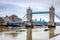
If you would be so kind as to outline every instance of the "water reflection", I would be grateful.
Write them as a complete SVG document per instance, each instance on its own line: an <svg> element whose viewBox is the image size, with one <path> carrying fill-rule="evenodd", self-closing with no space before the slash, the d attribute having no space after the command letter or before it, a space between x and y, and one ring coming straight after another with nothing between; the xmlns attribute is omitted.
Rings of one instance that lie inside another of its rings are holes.
<svg viewBox="0 0 60 40"><path fill-rule="evenodd" d="M23 32L18 32L20 31L14 33L12 32L13 33L9 32L11 33L7 32L0 32L0 40L26 40L27 36L27 31ZM47 31L42 31L43 29L41 31L41 27L40 29L36 29L32 30L32 40L49 40L49 32ZM59 29L60 31L60 27L56 27L55 32L55 34L59 32L60 33ZM53 40L55 40L56 39L57 40L56 38L54 39Z"/></svg>
<svg viewBox="0 0 60 40"><path fill-rule="evenodd" d="M26 33L25 32L21 33L10 33L2 32L4 33L0 33L0 40L26 40Z"/></svg>
<svg viewBox="0 0 60 40"><path fill-rule="evenodd" d="M5 33L5 35L9 35L13 37L17 37L18 35L18 33Z"/></svg>
<svg viewBox="0 0 60 40"><path fill-rule="evenodd" d="M2 35L2 32L0 32L0 35Z"/></svg>

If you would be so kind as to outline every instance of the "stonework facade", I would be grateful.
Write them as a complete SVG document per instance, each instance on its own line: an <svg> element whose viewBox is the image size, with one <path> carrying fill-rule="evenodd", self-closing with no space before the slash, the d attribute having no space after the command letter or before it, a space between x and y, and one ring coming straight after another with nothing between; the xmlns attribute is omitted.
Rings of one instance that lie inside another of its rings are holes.
<svg viewBox="0 0 60 40"><path fill-rule="evenodd" d="M55 10L53 6L48 10L50 10L49 13L49 25L53 25L53 27L55 23L54 22L54 14Z"/></svg>
<svg viewBox="0 0 60 40"><path fill-rule="evenodd" d="M32 9L31 11L30 6L28 10L27 8L27 21L30 22L32 21Z"/></svg>

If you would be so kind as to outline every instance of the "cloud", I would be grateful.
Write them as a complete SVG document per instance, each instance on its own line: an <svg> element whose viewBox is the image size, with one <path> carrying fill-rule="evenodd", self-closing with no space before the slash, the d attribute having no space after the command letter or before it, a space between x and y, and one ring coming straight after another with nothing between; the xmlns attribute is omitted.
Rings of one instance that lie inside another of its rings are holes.
<svg viewBox="0 0 60 40"><path fill-rule="evenodd" d="M22 7L17 6L9 4L5 4L1 3L0 6L0 12L1 16L3 16L15 14L20 16L21 15L22 15L23 14L25 9ZM20 15L19 15L19 14L20 14Z"/></svg>
<svg viewBox="0 0 60 40"><path fill-rule="evenodd" d="M60 12L60 0L0 0L0 15L2 10L3 14L2 12L2 17L4 13L5 16L7 13L11 13L7 15L10 15L15 14L22 18L26 13L26 9L28 9L29 5L33 11L33 12L36 11L49 11L49 9L51 6L52 4L54 6L56 14L58 14L59 16ZM23 14L24 14L24 15L23 16Z"/></svg>

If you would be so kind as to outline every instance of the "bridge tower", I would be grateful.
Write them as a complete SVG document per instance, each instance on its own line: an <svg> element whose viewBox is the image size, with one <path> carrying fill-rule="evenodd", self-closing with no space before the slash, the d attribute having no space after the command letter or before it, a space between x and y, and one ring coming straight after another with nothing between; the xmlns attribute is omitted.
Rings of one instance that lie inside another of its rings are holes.
<svg viewBox="0 0 60 40"><path fill-rule="evenodd" d="M31 22L32 20L32 9L31 11L30 6L27 10L27 22Z"/></svg>
<svg viewBox="0 0 60 40"><path fill-rule="evenodd" d="M32 31L33 25L31 24L32 18L32 9L31 11L30 6L27 10L27 22L25 26L26 29L27 27L27 40L32 40Z"/></svg>
<svg viewBox="0 0 60 40"><path fill-rule="evenodd" d="M50 6L52 7L48 10L50 10L49 13L49 22L48 26L49 30L49 38L52 38L54 35L55 25L56 25L54 21L54 16L55 10L53 6Z"/></svg>

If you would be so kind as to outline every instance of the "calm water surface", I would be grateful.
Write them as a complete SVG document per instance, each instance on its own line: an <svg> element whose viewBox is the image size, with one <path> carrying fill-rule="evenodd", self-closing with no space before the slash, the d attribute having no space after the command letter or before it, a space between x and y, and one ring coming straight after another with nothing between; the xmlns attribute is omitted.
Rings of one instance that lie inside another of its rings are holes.
<svg viewBox="0 0 60 40"><path fill-rule="evenodd" d="M14 34L13 33L5 32L2 33L0 32L0 40L26 40L27 37L26 38L27 34L26 31L25 32L18 32L18 33L14 33ZM32 40L49 40L49 31L43 31L44 29L43 28L40 28L40 29L34 29L32 30ZM55 29L55 34L60 33L59 29L60 30L60 27L59 26L56 27L56 29ZM59 37L50 40L60 40ZM41 29L42 29L42 30ZM57 39L58 38L58 39Z"/></svg>

